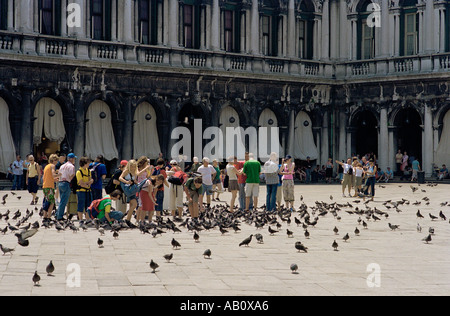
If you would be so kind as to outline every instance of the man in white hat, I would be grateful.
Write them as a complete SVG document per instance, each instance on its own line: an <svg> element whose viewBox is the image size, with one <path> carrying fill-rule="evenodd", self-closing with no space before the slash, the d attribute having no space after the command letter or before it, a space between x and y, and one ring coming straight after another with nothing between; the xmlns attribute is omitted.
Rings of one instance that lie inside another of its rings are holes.
<svg viewBox="0 0 450 316"><path fill-rule="evenodd" d="M202 175L202 182L204 195L205 193L207 197L207 205L209 208L211 201L211 196L213 193L212 189L213 187L213 178L215 177L216 171L213 166L209 164L209 158L205 157L204 157L202 161L203 163L196 171Z"/></svg>

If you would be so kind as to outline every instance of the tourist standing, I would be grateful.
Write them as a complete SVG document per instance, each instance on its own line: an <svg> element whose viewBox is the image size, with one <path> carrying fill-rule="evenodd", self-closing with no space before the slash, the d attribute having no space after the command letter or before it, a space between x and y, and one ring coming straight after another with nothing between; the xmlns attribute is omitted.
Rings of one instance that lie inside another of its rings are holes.
<svg viewBox="0 0 450 316"><path fill-rule="evenodd" d="M295 164L292 160L292 157L288 154L282 162L282 166L280 169L280 173L283 175L282 180L283 196L286 204L285 206L293 212L294 205L294 176Z"/></svg>
<svg viewBox="0 0 450 316"><path fill-rule="evenodd" d="M56 219L59 220L63 218L67 204L69 200L71 193L71 189L70 184L72 180L75 176L75 167L74 165L77 158L72 152L67 157L68 161L59 168L58 172L59 180L58 184L60 199L60 203L58 209L56 213Z"/></svg>
<svg viewBox="0 0 450 316"><path fill-rule="evenodd" d="M160 175L164 176L163 185L159 185L157 186L157 190L155 194L155 198L156 202L155 207L156 216L161 216L161 212L163 211L164 197L164 186L165 186L169 187L169 183L167 181L167 175L166 171L164 167L165 163L164 159L160 158L156 161L156 166L153 171L152 176L160 177L158 176Z"/></svg>
<svg viewBox="0 0 450 316"><path fill-rule="evenodd" d="M327 163L326 164L326 173L325 171L326 182L330 184L332 179L333 173L333 169L334 167L332 162L332 158L329 158Z"/></svg>
<svg viewBox="0 0 450 316"><path fill-rule="evenodd" d="M127 213L127 221L130 221L134 211L138 204L136 192L133 194L124 189L126 185L130 186L134 184L137 184L138 170L137 164L136 160L130 160L119 178L123 190L127 198L127 203L129 203L129 209Z"/></svg>
<svg viewBox="0 0 450 316"><path fill-rule="evenodd" d="M213 200L218 201L220 201L219 197L220 193L224 193L221 180L221 172L218 164L218 160L217 159L213 159L213 163L212 165L216 172L216 173L213 179ZM217 195L217 196L214 200L214 191Z"/></svg>
<svg viewBox="0 0 450 316"><path fill-rule="evenodd" d="M266 212L272 212L276 211L276 199L279 181L279 177L278 176L279 172L278 163L278 158L275 152L271 153L270 158L264 165L264 171L266 183Z"/></svg>
<svg viewBox="0 0 450 316"><path fill-rule="evenodd" d="M343 170L342 192L342 196L346 198L345 192L345 188L348 187L348 195L351 196L352 180L353 171L352 166L352 159L348 157L347 162L348 163L343 163L337 160L335 162L342 166Z"/></svg>
<svg viewBox="0 0 450 316"><path fill-rule="evenodd" d="M309 156L308 155L306 162L305 168L306 176L306 184L312 183L311 182L311 174L313 167L313 165L311 161Z"/></svg>
<svg viewBox="0 0 450 316"><path fill-rule="evenodd" d="M33 155L31 155L27 158L29 159L29 164L26 176L26 183L28 190L29 193L32 194L32 200L30 204L30 205L34 205L38 202L36 196L40 182L41 169L40 166L35 160Z"/></svg>
<svg viewBox="0 0 450 316"><path fill-rule="evenodd" d="M369 167L366 172L367 177L366 184L367 189L366 191L368 192L369 187L371 191L371 200L373 201L375 194L375 188L376 180L377 168L375 164L373 159L370 159L369 162ZM365 201L365 196L364 199Z"/></svg>
<svg viewBox="0 0 450 316"><path fill-rule="evenodd" d="M78 186L77 193L77 199L78 201L77 208L78 220L83 220L83 214L88 221L89 218L86 212L92 201L92 196L91 187L93 180L91 176L91 172L88 167L90 162L88 157L81 157L80 160L80 168L76 173L76 177Z"/></svg>
<svg viewBox="0 0 450 316"><path fill-rule="evenodd" d="M49 158L49 162L44 169L43 176L43 190L44 196L47 201L49 206L46 211L44 207L44 216L43 214L44 219L50 219L55 203L55 182L58 178L55 168L55 166L58 160L58 156L56 154L52 154Z"/></svg>
<svg viewBox="0 0 450 316"><path fill-rule="evenodd" d="M169 200L169 209L172 213L172 217L176 218L178 213L178 217L181 218L183 213L183 190L182 183L181 185L170 183L169 188L170 199ZM171 169L167 173L168 176L174 176L177 171L179 175L185 175L184 171L178 165L177 161L173 159L170 161ZM186 178L183 179L186 180Z"/></svg>
<svg viewBox="0 0 450 316"><path fill-rule="evenodd" d="M229 179L228 189L231 194L232 194L230 202L230 212L234 212L235 201L237 194L239 190L238 179L238 175L242 172L237 169L236 170L235 164L237 164L237 157L233 156L235 157L229 157L227 166L226 167L226 174L228 175Z"/></svg>
<svg viewBox="0 0 450 316"><path fill-rule="evenodd" d="M203 190L203 194L206 194L207 202L207 206L209 209L211 201L211 196L213 193L212 189L213 187L213 180L216 174L216 171L213 166L209 164L209 159L208 157L204 157L202 161L203 164L196 171L202 175Z"/></svg>
<svg viewBox="0 0 450 316"><path fill-rule="evenodd" d="M13 179L13 183L12 190L21 190L22 188L22 184L23 172L25 165L24 161L22 160L20 155L16 155L16 160L12 163Z"/></svg>
<svg viewBox="0 0 450 316"><path fill-rule="evenodd" d="M243 172L246 176L245 192L246 202L245 207L245 211L249 211L251 198L253 197L253 209L256 210L258 202L259 190L260 178L261 168L261 164L256 160L254 158L252 153L249 153L249 160L244 163Z"/></svg>
<svg viewBox="0 0 450 316"><path fill-rule="evenodd" d="M91 173L95 172L95 177L96 181L91 185L92 197L93 200L101 199L103 195L103 180L106 178L107 172L103 155L98 155L94 162L89 165L89 169L91 170Z"/></svg>
<svg viewBox="0 0 450 316"><path fill-rule="evenodd" d="M412 173L411 182L413 181L417 181L418 179L418 172L422 170L421 169L419 161L415 158L412 163Z"/></svg>
<svg viewBox="0 0 450 316"><path fill-rule="evenodd" d="M401 168L403 160L403 155L400 149L399 149L395 157L396 165L396 171L397 175L400 175L402 172Z"/></svg>

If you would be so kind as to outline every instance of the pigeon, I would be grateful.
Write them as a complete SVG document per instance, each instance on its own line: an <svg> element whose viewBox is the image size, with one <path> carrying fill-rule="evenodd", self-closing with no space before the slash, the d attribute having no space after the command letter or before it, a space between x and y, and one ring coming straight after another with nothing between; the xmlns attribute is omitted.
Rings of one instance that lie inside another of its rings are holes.
<svg viewBox="0 0 450 316"><path fill-rule="evenodd" d="M307 253L307 249L309 249L303 245L300 241L299 241L295 243L295 247L298 251L298 252L302 251L306 253Z"/></svg>
<svg viewBox="0 0 450 316"><path fill-rule="evenodd" d="M181 247L181 245L178 241L173 238L172 239L171 244L173 248L178 249L178 247Z"/></svg>
<svg viewBox="0 0 450 316"><path fill-rule="evenodd" d="M152 273L155 273L155 271L159 266L157 263L152 260L151 260L150 264L150 268L153 270Z"/></svg>
<svg viewBox="0 0 450 316"><path fill-rule="evenodd" d="M255 237L258 243L262 244L263 242L263 237L262 235L258 233L258 234L255 235Z"/></svg>
<svg viewBox="0 0 450 316"><path fill-rule="evenodd" d="M219 229L222 235L226 234L227 232L228 234L228 230L224 229L221 225L219 228Z"/></svg>
<svg viewBox="0 0 450 316"><path fill-rule="evenodd" d="M416 214L417 218L424 218L422 214L421 215L420 210L418 210Z"/></svg>
<svg viewBox="0 0 450 316"><path fill-rule="evenodd" d="M52 272L53 273L55 269L53 264L51 260L50 262L47 266L46 268L47 276L52 276Z"/></svg>
<svg viewBox="0 0 450 316"><path fill-rule="evenodd" d="M245 239L240 243L239 242L239 247L243 245L248 247L248 246L252 239L253 235L252 233L250 236Z"/></svg>
<svg viewBox="0 0 450 316"><path fill-rule="evenodd" d="M367 229L368 226L366 222L364 221L362 221L362 226L363 224L364 229Z"/></svg>
<svg viewBox="0 0 450 316"><path fill-rule="evenodd" d="M334 251L338 251L337 247L338 249L338 244L335 239L332 245L332 246L334 249Z"/></svg>
<svg viewBox="0 0 450 316"><path fill-rule="evenodd" d="M349 238L350 238L348 232L343 238L344 242L347 242Z"/></svg>
<svg viewBox="0 0 450 316"><path fill-rule="evenodd" d="M293 236L293 232L288 229L286 229L288 238L294 237Z"/></svg>
<svg viewBox="0 0 450 316"><path fill-rule="evenodd" d="M119 234L115 229L113 233L113 238L116 239L118 239L119 235Z"/></svg>
<svg viewBox="0 0 450 316"><path fill-rule="evenodd" d="M339 229L335 226L333 230L333 232L336 234L334 235L338 235L339 230L337 230Z"/></svg>
<svg viewBox="0 0 450 316"><path fill-rule="evenodd" d="M418 222L417 227L417 232L419 232L419 234L422 230L422 228Z"/></svg>
<svg viewBox="0 0 450 316"><path fill-rule="evenodd" d="M269 225L268 230L271 236L272 234L273 236L273 234L278 232L279 231L272 229Z"/></svg>
<svg viewBox="0 0 450 316"><path fill-rule="evenodd" d="M99 238L98 237L97 244L99 248L103 248L104 247L103 244L103 240Z"/></svg>
<svg viewBox="0 0 450 316"><path fill-rule="evenodd" d="M432 241L432 238L430 233L428 236L422 239L423 242L424 240L427 244Z"/></svg>
<svg viewBox="0 0 450 316"><path fill-rule="evenodd" d="M0 249L3 253L4 256L6 253L10 253L12 256L12 252L16 249L12 248L10 248L4 247L1 243L0 245Z"/></svg>
<svg viewBox="0 0 450 316"><path fill-rule="evenodd" d="M399 228L400 225L393 225L390 223L388 223L390 229L395 231L395 230Z"/></svg>
<svg viewBox="0 0 450 316"><path fill-rule="evenodd" d="M33 283L34 281L34 286L38 286L40 279L41 279L36 270L32 278Z"/></svg>
<svg viewBox="0 0 450 316"><path fill-rule="evenodd" d="M429 233L432 235L434 235L435 231L433 227L430 227L429 229Z"/></svg>
<svg viewBox="0 0 450 316"><path fill-rule="evenodd" d="M358 228L356 227L354 232L356 236L359 236L360 232Z"/></svg>
<svg viewBox="0 0 450 316"><path fill-rule="evenodd" d="M435 216L430 213L429 214L429 218L430 216L431 220L434 220L438 218L438 217Z"/></svg>
<svg viewBox="0 0 450 316"><path fill-rule="evenodd" d="M446 216L443 214L442 209L439 213L439 217L443 220L446 220Z"/></svg>
<svg viewBox="0 0 450 316"><path fill-rule="evenodd" d="M170 261L173 257L173 253L169 253L171 254L167 254L163 256L166 261L169 262L170 262Z"/></svg>
<svg viewBox="0 0 450 316"><path fill-rule="evenodd" d="M210 249L206 249L203 254L204 258L207 257L208 257L209 260L211 256L211 251Z"/></svg>
<svg viewBox="0 0 450 316"><path fill-rule="evenodd" d="M290 270L291 270L293 274L297 274L298 266L298 265L294 263L290 265Z"/></svg>
<svg viewBox="0 0 450 316"><path fill-rule="evenodd" d="M309 239L310 234L308 230L306 229L304 233L305 238L308 239Z"/></svg>
<svg viewBox="0 0 450 316"><path fill-rule="evenodd" d="M196 231L194 231L194 233L193 238L195 242L199 242L199 239L200 237Z"/></svg>
<svg viewBox="0 0 450 316"><path fill-rule="evenodd" d="M102 237L104 234L104 228L100 227L99 226L98 231Z"/></svg>

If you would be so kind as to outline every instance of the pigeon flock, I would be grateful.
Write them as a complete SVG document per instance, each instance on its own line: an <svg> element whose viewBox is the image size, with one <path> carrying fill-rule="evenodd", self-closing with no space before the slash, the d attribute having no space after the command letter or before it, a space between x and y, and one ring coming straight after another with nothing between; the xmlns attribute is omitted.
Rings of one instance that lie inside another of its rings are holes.
<svg viewBox="0 0 450 316"><path fill-rule="evenodd" d="M201 243L203 234L209 234L216 231L218 237L226 238L232 234L243 234L241 241L235 245L236 249L252 247L256 248L268 238L292 238L292 251L309 257L316 250L308 245L310 240L316 238L316 226L329 231L329 251L345 251L345 245L369 231L371 225L385 228L386 233L402 231L402 225L391 223L391 215L412 211L405 206L414 206L416 210L418 240L425 244L432 244L436 235L434 222L447 220L444 207L450 207L450 202L439 203L440 208L433 212L420 210L421 205L429 206L431 202L427 196L413 202L404 198L379 202L345 199L341 201L330 196L330 202L316 201L308 206L301 197L301 204L293 211L283 207L275 212L267 213L264 206L250 212L238 211L230 212L227 203L218 203L207 209L196 220L190 217L185 206L183 219L174 219L166 212L152 222L143 222L136 224L126 220L110 224L94 220L88 221L68 220L42 220L42 209L10 210L0 211L0 246L3 256L13 256L16 251L16 245L4 244L1 237L12 233L17 239L18 247L33 247L33 236L44 230L55 230L61 234L70 232L76 234L97 230L96 240L98 248L101 249L120 238L121 233L126 231L149 236L149 238L160 238L164 235L170 235L170 246L173 252L157 258L150 258L149 266L152 273L158 273L159 269L165 269L156 262L163 259L167 263L175 262L177 250L184 251L177 234L189 234L193 243ZM349 221L354 221L354 231L343 231L339 224L344 216ZM213 249L206 244L202 255L203 259L213 259ZM53 276L58 269L51 260L45 271L47 276ZM41 277L36 269L30 278L35 286L40 286ZM301 267L296 263L286 262L293 274L297 274ZM331 219L334 223L328 228L323 226L323 218ZM3 208L7 208L8 193L2 196ZM411 186L413 196L417 195L418 187ZM250 234L242 233L243 225ZM114 239L104 239L109 233ZM422 225L427 234L422 235ZM427 193L422 188L421 193Z"/></svg>

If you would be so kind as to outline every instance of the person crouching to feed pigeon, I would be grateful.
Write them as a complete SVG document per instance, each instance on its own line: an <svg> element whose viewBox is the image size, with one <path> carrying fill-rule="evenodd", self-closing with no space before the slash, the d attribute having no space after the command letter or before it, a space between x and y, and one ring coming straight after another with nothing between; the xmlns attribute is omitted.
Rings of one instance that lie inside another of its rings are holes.
<svg viewBox="0 0 450 316"><path fill-rule="evenodd" d="M88 208L87 211L91 219L98 218L102 222L107 221L111 223L115 220L120 221L123 217L123 213L119 211L112 211L111 208L112 201L116 201L121 198L122 194L121 190L115 190L109 195L107 195L101 199L94 200Z"/></svg>

